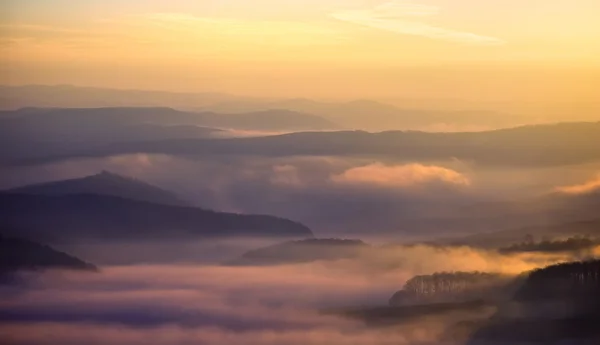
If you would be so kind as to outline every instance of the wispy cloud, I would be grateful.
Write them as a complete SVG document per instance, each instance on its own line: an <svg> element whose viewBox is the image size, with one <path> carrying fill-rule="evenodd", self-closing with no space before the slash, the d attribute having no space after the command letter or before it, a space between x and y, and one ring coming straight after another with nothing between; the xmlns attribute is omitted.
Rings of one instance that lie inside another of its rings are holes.
<svg viewBox="0 0 600 345"><path fill-rule="evenodd" d="M470 184L469 179L457 171L437 166L427 166L419 164L413 164L394 166L387 166L380 163L376 163L365 166L357 167L347 170L341 174L331 177L334 182L346 183L373 184L388 187L407 187L435 182L447 184L461 185L465 186Z"/></svg>
<svg viewBox="0 0 600 345"><path fill-rule="evenodd" d="M585 194L600 191L600 173L594 178L581 184L574 185L568 186L564 186L556 188L557 191L567 194Z"/></svg>
<svg viewBox="0 0 600 345"><path fill-rule="evenodd" d="M152 13L137 16L133 20L142 25L151 25L162 29L193 33L198 35L210 34L240 39L247 41L265 43L279 43L287 45L309 45L325 43L333 43L345 40L343 32L327 25L320 23L274 20L246 20L230 18L206 17L177 13Z"/></svg>
<svg viewBox="0 0 600 345"><path fill-rule="evenodd" d="M417 21L410 18L420 18L434 16L440 12L440 8L436 6L426 5L397 0L388 2L370 9L360 10L350 10L334 12L330 15L336 19L364 26L406 35L420 36L430 38L465 44L484 45L499 45L505 43L500 39L493 37L462 31L435 26L421 21Z"/></svg>

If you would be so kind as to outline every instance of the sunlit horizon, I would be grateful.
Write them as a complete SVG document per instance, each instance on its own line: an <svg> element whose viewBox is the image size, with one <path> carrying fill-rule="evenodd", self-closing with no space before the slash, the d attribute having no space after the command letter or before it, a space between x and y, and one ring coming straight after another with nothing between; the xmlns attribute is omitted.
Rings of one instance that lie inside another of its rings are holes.
<svg viewBox="0 0 600 345"><path fill-rule="evenodd" d="M59 0L22 2L10 0L0 18L1 64L0 84L70 84L88 86L195 92L221 92L252 96L286 97L355 98L413 97L422 98L465 98L495 100L541 98L592 100L600 84L600 30L595 14L600 13L600 4L594 0L506 1L435 0L425 1L363 1L353 0L299 1L168 1L83 1L75 3Z"/></svg>

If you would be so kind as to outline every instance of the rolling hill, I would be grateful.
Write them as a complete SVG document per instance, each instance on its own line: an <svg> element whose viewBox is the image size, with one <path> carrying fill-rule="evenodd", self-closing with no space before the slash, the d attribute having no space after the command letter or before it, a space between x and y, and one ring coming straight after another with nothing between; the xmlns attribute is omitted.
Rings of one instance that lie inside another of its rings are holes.
<svg viewBox="0 0 600 345"><path fill-rule="evenodd" d="M330 120L343 126L349 128L371 131L419 129L432 128L436 126L445 125L449 128L474 127L493 128L511 127L526 122L527 118L513 115L481 110L443 110L402 108L392 105L371 100L356 100L348 102L321 102L308 99L290 99L273 102L259 102L255 101L241 102L226 102L209 106L206 108L218 112L239 112L256 111L268 109L285 109L314 114Z"/></svg>
<svg viewBox="0 0 600 345"><path fill-rule="evenodd" d="M73 150L45 159L50 160L77 157L107 156L128 153L154 153L182 155L248 155L273 156L315 155L319 156L340 155L372 155L383 156L410 161L430 161L452 159L458 159L485 165L530 167L562 165L591 162L600 160L600 122L595 123L565 123L549 125L527 126L501 130L481 132L447 133L407 132L397 131L377 133L370 133L358 131L324 132L303 132L272 136L250 138L169 140L125 143L121 143L90 150ZM27 162L27 158L20 156L20 162ZM31 163L42 159L31 157Z"/></svg>
<svg viewBox="0 0 600 345"><path fill-rule="evenodd" d="M294 264L325 260L337 260L357 257L365 250L371 247L362 241L358 240L326 239L306 239L308 240L290 241L246 252L242 256L227 263L227 265L237 265L241 266L250 265L265 265Z"/></svg>
<svg viewBox="0 0 600 345"><path fill-rule="evenodd" d="M188 202L184 201L173 193L136 179L125 177L106 171L81 178L30 185L16 188L6 191L6 193L16 194L24 194L54 196L85 194L91 194L113 196L129 199L159 204L179 206L191 206Z"/></svg>
<svg viewBox="0 0 600 345"><path fill-rule="evenodd" d="M10 281L10 275L15 272L22 271L40 270L49 269L66 269L92 271L98 270L95 266L70 255L56 250L48 246L32 241L18 238L6 237L0 233L0 283ZM2 233L7 232L6 229L2 229Z"/></svg>
<svg viewBox="0 0 600 345"><path fill-rule="evenodd" d="M8 235L16 235L49 243L75 241L83 239L106 240L117 239L197 239L215 237L250 237L309 238L313 236L311 230L302 224L285 219L263 215L247 215L219 212L197 208L165 205L121 198L113 196L86 194L52 196L0 193L0 225L10 229L26 229L26 231Z"/></svg>
<svg viewBox="0 0 600 345"><path fill-rule="evenodd" d="M238 131L269 132L285 132L301 130L331 130L339 127L329 121L313 115L284 110L274 110L232 115L207 112L202 113L182 111L163 107L145 108L24 108L12 111L0 111L0 163L15 160L68 154L78 151L95 150L116 143L148 142L173 140L220 138L224 133L223 129Z"/></svg>

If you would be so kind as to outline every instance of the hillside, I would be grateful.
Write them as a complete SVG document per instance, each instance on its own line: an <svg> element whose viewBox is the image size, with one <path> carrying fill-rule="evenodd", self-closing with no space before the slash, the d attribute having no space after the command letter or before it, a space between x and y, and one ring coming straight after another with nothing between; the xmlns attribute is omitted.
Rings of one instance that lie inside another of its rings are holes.
<svg viewBox="0 0 600 345"><path fill-rule="evenodd" d="M116 107L148 107L160 105L167 105L173 107L192 107L241 98L221 93L190 93L128 89L117 89L68 85L33 85L13 86L1 85L0 90L1 97L0 107L7 109L15 109L23 107Z"/></svg>
<svg viewBox="0 0 600 345"><path fill-rule="evenodd" d="M95 266L65 253L56 250L48 246L37 243L33 241L17 238L6 237L0 233L0 280L7 279L7 275L17 271L26 270L62 269L86 270L91 271L98 270ZM6 232L4 228L1 232Z"/></svg>
<svg viewBox="0 0 600 345"><path fill-rule="evenodd" d="M584 220L536 226L522 227L487 233L482 233L456 238L452 238L440 241L438 243L443 243L457 245L467 245L476 247L497 248L508 247L523 242L527 235L532 236L534 240L547 239L557 239L575 236L589 236L593 238L600 238L600 219L591 219L589 220Z"/></svg>
<svg viewBox="0 0 600 345"><path fill-rule="evenodd" d="M304 112L300 112L282 109L268 109L262 111L234 114L222 114L210 112L202 112L197 114L197 121L208 126L222 128L263 131L296 131L319 130L332 130L341 128L337 124L324 118Z"/></svg>
<svg viewBox="0 0 600 345"><path fill-rule="evenodd" d="M511 166L528 167L551 166L591 162L600 160L600 122L596 123L565 123L550 125L527 126L501 130L481 132L447 133L409 132L396 131L377 133L370 133L359 131L325 132L304 132L253 138L168 140L116 144L89 150L72 150L53 157L45 157L46 160L63 159L71 157L103 156L128 153L149 153L210 155L250 155L273 156L308 155L328 156L333 155L377 155L406 160L431 161L449 159L458 159L488 166ZM29 161L24 157L19 157L22 162ZM30 162L41 159L32 157Z"/></svg>
<svg viewBox="0 0 600 345"><path fill-rule="evenodd" d="M255 111L267 109L286 109L318 115L350 128L372 131L433 128L437 125L445 125L449 128L474 127L495 128L509 127L532 119L527 117L482 110L441 110L418 108L400 107L372 100L356 100L348 102L323 102L307 99L289 99L275 102L239 101L225 102L209 106L206 108L218 112L240 112Z"/></svg>
<svg viewBox="0 0 600 345"><path fill-rule="evenodd" d="M191 125L211 128L218 127L247 130L275 130L279 131L292 130L317 130L340 128L332 122L316 115L283 109L272 109L253 112L233 114L226 114L211 112L200 112L184 111L166 107L106 107L104 108L23 108L11 111L0 111L0 116L3 126L16 130L35 132L49 132L70 129L77 129L91 131L99 131L105 128L115 128L119 126L146 125L150 124L163 126L182 125Z"/></svg>
<svg viewBox="0 0 600 345"><path fill-rule="evenodd" d="M125 177L106 171L102 171L101 173L81 178L30 185L17 188L6 191L7 193L16 194L25 194L55 196L83 194L91 194L113 196L129 199L159 204L179 206L190 206L190 204L182 200L175 194L144 182L136 179Z"/></svg>
<svg viewBox="0 0 600 345"><path fill-rule="evenodd" d="M359 240L325 239L306 239L308 240L292 241L286 242L246 252L242 256L227 263L230 265L266 265L289 264L303 263L324 260L336 260L356 257L361 254L363 250L370 248L370 246Z"/></svg>
<svg viewBox="0 0 600 345"><path fill-rule="evenodd" d="M600 330L597 326L600 321L600 261L596 260L581 262L571 262L554 265L533 271L528 276L513 298L512 303L501 307L495 315L487 321L485 325L475 332L469 344L478 344L482 341L491 341L503 343L518 343L529 342L536 344L556 343L560 341L566 343L597 344L600 339Z"/></svg>
<svg viewBox="0 0 600 345"><path fill-rule="evenodd" d="M515 277L493 273L477 272L441 272L428 275L419 275L412 278L407 281L402 289L394 294L389 301L390 306L398 306L420 304L426 304L450 302L463 302L477 300L481 300L496 301L509 295L515 287L513 283Z"/></svg>
<svg viewBox="0 0 600 345"><path fill-rule="evenodd" d="M48 242L75 241L82 239L108 240L115 239L198 239L208 237L261 237L302 238L312 237L312 231L302 224L285 219L262 215L247 215L218 212L190 207L171 206L102 195L83 194L60 196L49 196L0 193L0 225L12 228L27 229L23 236Z"/></svg>

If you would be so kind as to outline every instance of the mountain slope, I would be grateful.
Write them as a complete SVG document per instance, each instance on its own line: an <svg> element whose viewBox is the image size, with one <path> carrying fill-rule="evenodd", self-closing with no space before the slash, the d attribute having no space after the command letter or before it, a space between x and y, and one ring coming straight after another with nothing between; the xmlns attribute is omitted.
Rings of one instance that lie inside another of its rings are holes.
<svg viewBox="0 0 600 345"><path fill-rule="evenodd" d="M304 225L285 219L262 215L246 215L218 212L189 207L170 206L132 200L111 196L85 194L61 196L48 196L1 193L0 198L0 224L9 228L27 229L27 233L18 234L30 238L42 240L49 243L85 239L107 240L114 239L189 239L209 237L291 237L301 238L312 237L312 232Z"/></svg>
<svg viewBox="0 0 600 345"><path fill-rule="evenodd" d="M525 167L548 166L587 163L600 160L600 121L587 123L564 123L549 125L526 126L508 129L482 132L442 133L392 131L379 133L371 133L360 131L316 132L303 132L261 137L225 139L197 139L163 140L116 143L100 147L84 147L70 146L61 150L47 150L43 148L32 150L30 145L17 152L7 146L1 147L0 162L10 165L28 164L80 157L98 157L130 153L148 153L186 155L254 155L262 156L328 155L374 155L413 161L425 162L452 159L458 159L488 166L514 166Z"/></svg>
<svg viewBox="0 0 600 345"><path fill-rule="evenodd" d="M498 113L490 111L466 110L462 111L400 108L393 105L370 100L358 100L341 103L334 103L320 102L308 99L291 99L275 102L229 102L213 105L207 108L219 112L238 112L257 111L267 109L286 109L318 115L348 128L372 131L434 128L436 126L445 125L450 128L473 127L498 128L514 126L532 119L525 117Z"/></svg>
<svg viewBox="0 0 600 345"><path fill-rule="evenodd" d="M326 239L308 239L299 241L290 241L250 251L245 253L238 258L229 262L228 265L266 265L289 264L301 263L322 260L337 260L357 257L365 250L371 247L362 241L358 240Z"/></svg>
<svg viewBox="0 0 600 345"><path fill-rule="evenodd" d="M182 200L173 193L170 192L136 179L124 177L107 171L104 171L98 174L81 178L24 186L6 191L12 194L28 194L54 196L81 194L90 194L114 196L135 200L167 205L182 206L190 206L190 204Z"/></svg>
<svg viewBox="0 0 600 345"><path fill-rule="evenodd" d="M253 112L234 114L223 114L212 112L199 112L183 111L165 107L108 107L104 108L22 108L18 110L0 112L0 119L4 127L10 126L12 131L17 130L43 133L68 129L86 130L91 132L107 128L113 129L119 126L146 125L191 125L209 127L223 127L236 129L257 130L318 130L339 128L334 123L319 116L310 114L282 109L273 109Z"/></svg>
<svg viewBox="0 0 600 345"><path fill-rule="evenodd" d="M283 109L269 109L261 111L235 114L221 114L210 112L197 113L198 122L214 127L246 130L279 131L327 130L339 129L339 126L331 121L321 117L304 112L300 112Z"/></svg>
<svg viewBox="0 0 600 345"><path fill-rule="evenodd" d="M107 107L124 106L135 107L165 105L173 107L195 107L241 98L237 96L217 93L188 93L161 91L125 89L116 89L67 85L35 85L11 86L1 85L0 90L1 100L0 107L7 109L14 109L27 106L46 107Z"/></svg>
<svg viewBox="0 0 600 345"><path fill-rule="evenodd" d="M600 260L595 260L580 262L568 262L550 266L531 272L525 279L522 285L514 295L510 304L506 305L501 305L496 314L492 317L478 330L474 333L469 344L491 343L496 344L563 344L598 344L600 339L600 329L598 325L600 321Z"/></svg>
<svg viewBox="0 0 600 345"><path fill-rule="evenodd" d="M28 240L17 238L6 237L0 234L0 276L12 272L23 270L36 270L52 268L84 270L97 270L95 266L65 253L57 251L50 247ZM2 231L6 232L4 228Z"/></svg>
<svg viewBox="0 0 600 345"><path fill-rule="evenodd" d="M600 122L595 123L564 123L552 125L527 126L495 131L464 133L438 133L393 131L374 134L360 131L322 132L304 132L264 137L221 140L174 140L120 144L80 154L98 156L137 152L176 154L236 154L275 156L306 155L383 155L410 160L424 161L446 159L459 159L489 165L512 165L525 166L571 164L600 160Z"/></svg>

